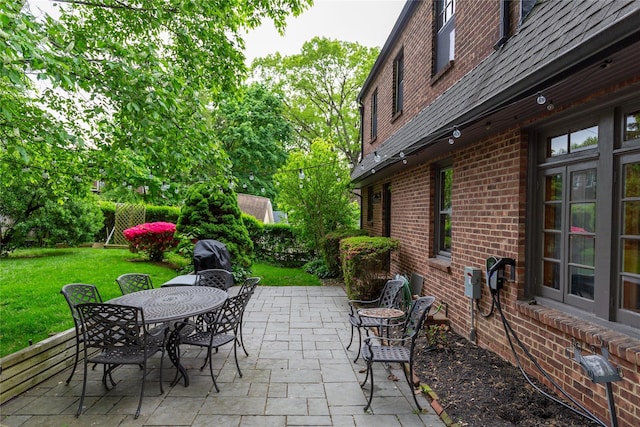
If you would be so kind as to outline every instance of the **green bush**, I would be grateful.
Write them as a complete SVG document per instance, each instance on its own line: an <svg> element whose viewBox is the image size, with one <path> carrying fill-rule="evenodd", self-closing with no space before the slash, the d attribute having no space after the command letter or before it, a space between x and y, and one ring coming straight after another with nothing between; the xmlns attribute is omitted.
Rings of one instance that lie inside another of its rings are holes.
<svg viewBox="0 0 640 427"><path fill-rule="evenodd" d="M361 229L344 229L340 230L337 230L326 235L321 242L321 251L327 271L328 277L340 277L342 274L342 264L340 254L340 241L345 238L349 237L364 236L368 235L368 231Z"/></svg>
<svg viewBox="0 0 640 427"><path fill-rule="evenodd" d="M378 296L384 284L390 276L390 254L399 248L399 240L385 237L372 237L360 236L356 237L345 238L340 241L340 247L343 276L349 298L369 300L374 299Z"/></svg>
<svg viewBox="0 0 640 427"><path fill-rule="evenodd" d="M185 203L181 211L177 225L177 231L183 238L178 248L181 252L192 256L193 245L187 253L187 248L197 240L208 239L215 239L225 244L230 255L235 280L240 280L250 274L253 260L253 245L246 227L241 217L241 212L238 206L236 193L220 178L220 182L199 183L190 187L186 195Z"/></svg>
<svg viewBox="0 0 640 427"><path fill-rule="evenodd" d="M244 224L247 229L250 238L254 244L254 250L257 250L256 243L261 237L264 230L264 224L260 221L251 215L246 214L242 212L241 217Z"/></svg>
<svg viewBox="0 0 640 427"><path fill-rule="evenodd" d="M335 277L331 275L329 270L326 264L322 258L320 258L307 262L303 267L304 271L308 273L316 276L321 279L325 279Z"/></svg>
<svg viewBox="0 0 640 427"><path fill-rule="evenodd" d="M258 259L276 266L287 267L300 267L315 257L313 252L301 239L296 228L288 224L277 223L279 224L264 224L261 236L255 242L255 252Z"/></svg>

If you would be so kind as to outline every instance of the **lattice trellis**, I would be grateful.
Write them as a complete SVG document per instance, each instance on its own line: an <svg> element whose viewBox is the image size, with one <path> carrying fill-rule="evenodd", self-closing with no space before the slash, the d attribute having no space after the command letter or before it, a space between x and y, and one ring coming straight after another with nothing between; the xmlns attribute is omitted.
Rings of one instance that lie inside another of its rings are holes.
<svg viewBox="0 0 640 427"><path fill-rule="evenodd" d="M122 203L116 204L115 217L115 230L113 234L113 243L119 245L128 245L128 241L123 237L123 231L127 229L143 223L145 222L145 205Z"/></svg>

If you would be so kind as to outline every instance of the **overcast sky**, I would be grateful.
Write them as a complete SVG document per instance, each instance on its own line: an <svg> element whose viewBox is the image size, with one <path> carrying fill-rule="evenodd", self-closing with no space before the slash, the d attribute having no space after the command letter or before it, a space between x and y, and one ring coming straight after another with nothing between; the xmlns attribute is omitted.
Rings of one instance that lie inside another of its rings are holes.
<svg viewBox="0 0 640 427"><path fill-rule="evenodd" d="M259 28L246 36L246 54L248 64L255 58L278 52L285 56L300 52L303 43L317 36L325 37L344 41L357 42L362 45L372 47L382 47L391 31L405 3L405 0L315 0L315 4L301 15L295 18L288 18L284 37L279 36L271 21L265 23Z"/></svg>
<svg viewBox="0 0 640 427"><path fill-rule="evenodd" d="M405 3L405 0L315 0L315 4L297 17L288 17L284 36L280 36L269 19L261 26L245 36L246 48L245 54L248 66L253 59L278 52L285 56L301 52L302 44L316 36L344 41L357 42L362 45L370 47L382 47L391 31ZM34 14L39 15L38 9L42 10L55 16L55 10L52 6L52 0L29 0Z"/></svg>

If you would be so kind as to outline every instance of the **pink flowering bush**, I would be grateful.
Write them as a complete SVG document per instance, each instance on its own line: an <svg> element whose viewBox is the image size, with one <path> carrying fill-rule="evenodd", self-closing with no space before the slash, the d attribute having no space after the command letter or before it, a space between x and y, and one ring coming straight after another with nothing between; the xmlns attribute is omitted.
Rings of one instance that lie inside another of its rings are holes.
<svg viewBox="0 0 640 427"><path fill-rule="evenodd" d="M148 254L150 260L155 261L162 261L164 252L176 246L179 241L173 237L176 230L175 224L164 222L154 222L152 223L146 223L124 230L123 235L129 242L131 252L143 252Z"/></svg>

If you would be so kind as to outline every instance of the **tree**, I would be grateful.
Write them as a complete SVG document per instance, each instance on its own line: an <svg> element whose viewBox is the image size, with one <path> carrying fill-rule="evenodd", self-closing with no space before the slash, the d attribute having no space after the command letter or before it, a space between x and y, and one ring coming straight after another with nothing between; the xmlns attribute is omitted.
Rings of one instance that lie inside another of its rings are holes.
<svg viewBox="0 0 640 427"><path fill-rule="evenodd" d="M237 93L230 93L217 105L214 114L214 129L221 146L228 155L233 165L233 174L240 183L239 192L272 198L277 194L271 177L284 163L287 155L285 148L291 136L291 127L288 121L282 116L283 104L282 100L259 83L253 83Z"/></svg>
<svg viewBox="0 0 640 427"><path fill-rule="evenodd" d="M57 20L47 16L36 17L20 2L1 2L0 9L0 165L2 193L26 191L30 188L46 189L46 195L26 194L22 208L13 205L10 221L23 221L44 205L44 198L63 203L80 192L88 193L91 181L99 179L112 186L121 185L163 187L162 183L188 184L218 174L230 174L230 162L213 137L211 109L222 93L233 91L245 76L242 32L259 25L263 19L270 18L281 30L289 14L298 15L310 0L270 0L255 2L250 0L169 2L162 0L141 0L136 2L63 0L60 4ZM3 217L7 207L0 206Z"/></svg>
<svg viewBox="0 0 640 427"><path fill-rule="evenodd" d="M330 144L322 140L316 140L311 145L309 151L298 150L290 153L287 163L273 176L280 193L276 200L280 208L287 212L290 223L301 230L302 237L316 250L320 250L320 243L324 236L330 232L343 227L347 228L354 227L357 222L358 214L358 207L352 200L350 189L349 168L345 166L344 162Z"/></svg>
<svg viewBox="0 0 640 427"><path fill-rule="evenodd" d="M283 57L279 53L255 60L252 66L254 74L277 92L281 93L286 105L285 115L293 124L296 134L298 148L307 149L314 140L319 138L332 143L352 165L357 164L357 158L360 150L359 125L360 121L359 108L356 101L359 92L379 53L379 48L370 48L354 43L316 37L304 43L301 54Z"/></svg>
<svg viewBox="0 0 640 427"><path fill-rule="evenodd" d="M234 276L238 280L247 276L251 270L253 255L253 245L246 227L243 222L237 200L237 194L222 177L216 177L205 183L199 183L190 187L176 227L178 233L190 240L215 239L225 244L230 254ZM187 252L190 256L193 252L193 245L189 245ZM184 251L185 246L184 241L182 245Z"/></svg>

